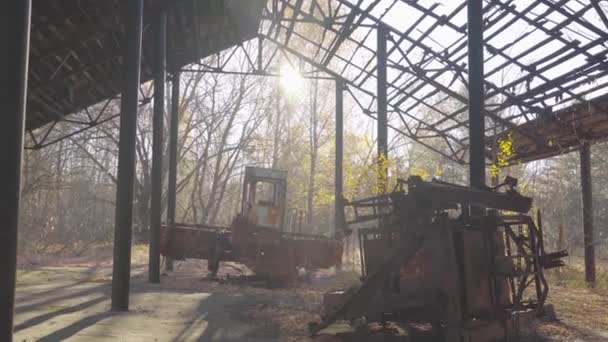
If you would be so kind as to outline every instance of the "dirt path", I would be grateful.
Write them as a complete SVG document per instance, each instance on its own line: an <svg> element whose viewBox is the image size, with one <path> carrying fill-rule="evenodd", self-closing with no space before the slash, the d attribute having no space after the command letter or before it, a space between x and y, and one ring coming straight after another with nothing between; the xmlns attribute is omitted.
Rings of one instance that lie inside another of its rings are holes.
<svg viewBox="0 0 608 342"><path fill-rule="evenodd" d="M314 278L311 284L302 284L280 289L265 288L252 283L229 282L221 283L206 280L205 262L191 261L179 264L175 272L162 276L162 285L148 284L146 270L143 263L134 266L131 288L131 312L121 314L109 312L111 268L109 263L87 263L61 267L37 266L20 272L17 297L16 341L263 341L311 341L307 334L307 323L318 320L323 292L333 288L341 288L357 280L354 274L337 277L326 276ZM527 337L526 341L548 341L591 342L608 341L608 298L591 291L554 287L550 300L555 306L560 322L542 322L534 326L532 335ZM322 335L318 341L411 341L405 336L395 336L394 331L380 331L372 327L370 331L355 334L345 326L337 326L344 331L337 335ZM224 272L234 273L233 269L224 267Z"/></svg>

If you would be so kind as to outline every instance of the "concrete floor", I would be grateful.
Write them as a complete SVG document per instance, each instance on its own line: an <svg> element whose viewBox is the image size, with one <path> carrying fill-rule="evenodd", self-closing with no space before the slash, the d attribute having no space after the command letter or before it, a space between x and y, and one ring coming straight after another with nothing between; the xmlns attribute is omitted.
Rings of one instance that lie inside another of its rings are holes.
<svg viewBox="0 0 608 342"><path fill-rule="evenodd" d="M332 288L344 288L357 277L321 277L310 283L279 289L269 289L249 283L219 283L206 280L205 264L194 261L179 264L175 272L163 276L161 285L147 283L147 269L142 265L134 266L132 273L130 311L126 313L110 313L110 291L111 267L110 263L77 265L57 267L31 267L21 271L18 278L15 331L15 341L23 342L36 341L248 341L256 342L277 341L313 341L308 335L307 327L309 322L318 320L321 309L322 293ZM593 342L608 341L608 327L604 322L608 317L608 298L589 291L554 287L552 303L556 304L558 316L564 320L557 322L540 322L525 342L565 341L570 342ZM345 323L328 329L333 330L319 337L316 341L388 341L411 342L410 338L401 334L355 333ZM576 310L582 306L586 315Z"/></svg>
<svg viewBox="0 0 608 342"><path fill-rule="evenodd" d="M110 313L110 268L93 269L84 267L58 268L46 267L35 271L37 281L18 285L16 308L15 341L208 341L276 341L280 338L272 326L253 324L245 317L239 317L240 310L273 299L266 296L251 296L213 282L201 281L201 274L179 270L173 274L163 277L163 284L157 285L147 283L144 269L140 267L133 271L130 311L126 313Z"/></svg>

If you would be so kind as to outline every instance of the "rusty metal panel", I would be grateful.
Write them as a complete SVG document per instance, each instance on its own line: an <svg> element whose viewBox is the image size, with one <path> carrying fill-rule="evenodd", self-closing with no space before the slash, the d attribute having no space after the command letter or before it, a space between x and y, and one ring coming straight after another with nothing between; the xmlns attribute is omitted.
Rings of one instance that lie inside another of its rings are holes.
<svg viewBox="0 0 608 342"><path fill-rule="evenodd" d="M247 166L245 169L245 178L248 179L256 178L269 179L283 180L287 180L287 171L274 169L263 168L257 167Z"/></svg>
<svg viewBox="0 0 608 342"><path fill-rule="evenodd" d="M160 249L161 255L175 259L182 260L187 258L208 259L213 259L215 255L216 242L218 238L218 234L223 230L223 227L215 227L190 225L188 226L178 224L174 226L163 225L161 228L161 234Z"/></svg>
<svg viewBox="0 0 608 342"><path fill-rule="evenodd" d="M490 272L488 260L488 253L482 230L468 231L463 232L463 238L464 242L463 255L465 269L464 276L465 286L467 290L467 306L469 313L474 314L488 311L492 308L492 304L490 286Z"/></svg>

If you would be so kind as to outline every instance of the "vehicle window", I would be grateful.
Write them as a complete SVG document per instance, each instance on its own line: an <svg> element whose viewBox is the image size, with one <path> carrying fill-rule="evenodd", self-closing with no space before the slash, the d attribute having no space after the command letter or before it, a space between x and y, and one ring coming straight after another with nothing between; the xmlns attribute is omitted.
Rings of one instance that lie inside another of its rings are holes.
<svg viewBox="0 0 608 342"><path fill-rule="evenodd" d="M256 193L255 197L256 201L256 204L269 205L275 205L275 184L267 182L258 182L256 185Z"/></svg>

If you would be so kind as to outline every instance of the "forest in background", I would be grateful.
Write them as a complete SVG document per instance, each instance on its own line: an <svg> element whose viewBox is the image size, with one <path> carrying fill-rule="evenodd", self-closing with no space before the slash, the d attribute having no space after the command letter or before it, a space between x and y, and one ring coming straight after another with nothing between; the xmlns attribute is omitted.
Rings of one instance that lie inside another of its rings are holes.
<svg viewBox="0 0 608 342"><path fill-rule="evenodd" d="M288 171L288 208L297 208L305 212L303 233L330 234L334 231L334 167L335 145L334 132L335 84L334 80L302 78L297 66L284 60L280 66L282 78L196 72L182 72L180 84L177 197L177 222L228 225L239 209L242 177L245 166L271 167ZM107 244L113 240L119 122L116 118L39 150L27 150L24 156L19 249L24 253L80 253L92 244ZM534 199L534 210L541 210L548 249L567 249L571 255L581 256L583 244L579 157L576 152L541 161L501 168L499 178L510 175L519 179L520 192ZM349 199L371 196L377 193L376 131L375 121L366 114L355 97L344 94L344 196ZM418 175L427 180L435 178L460 184L468 184L468 166L457 163L389 129L388 167L390 188L398 178ZM134 197L134 241L144 243L148 241L152 144L152 102L148 101L139 107L136 149L137 168ZM604 204L608 196L608 152L602 143L591 147L596 251L599 258L608 258L608 218ZM163 207L165 209L169 154L167 149L170 103L167 102L163 175L164 182ZM112 100L88 111L86 115L106 105L115 112L119 112L120 100ZM142 85L142 98L152 97L153 84ZM438 137L435 146L430 138L425 142L438 151L446 148ZM458 104L449 99L440 101L446 110ZM238 67L246 68L246 57L235 58ZM419 115L430 120L437 114L430 110ZM347 244L348 248L358 245L351 239ZM466 98L466 89L460 89L459 93ZM172 93L168 82L167 99ZM223 62L211 60L209 64Z"/></svg>

